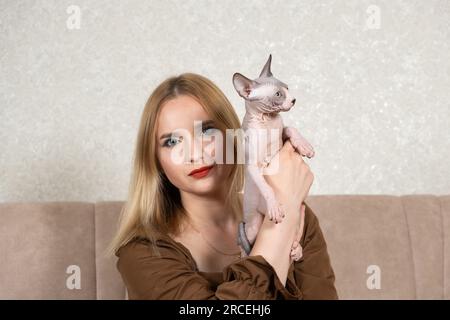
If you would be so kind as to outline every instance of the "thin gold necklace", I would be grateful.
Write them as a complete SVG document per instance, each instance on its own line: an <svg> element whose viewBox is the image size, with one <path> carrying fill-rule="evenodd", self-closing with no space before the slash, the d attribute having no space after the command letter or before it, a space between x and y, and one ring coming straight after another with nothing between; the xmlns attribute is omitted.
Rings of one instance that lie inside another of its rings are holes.
<svg viewBox="0 0 450 320"><path fill-rule="evenodd" d="M187 221L189 224L197 233L201 234L200 235L203 239L208 245L209 246L214 250L219 253L226 256L237 256L237 258L240 258L241 253L240 251L237 253L226 253L218 249L214 246L207 240L206 239L200 231L191 224L189 220Z"/></svg>

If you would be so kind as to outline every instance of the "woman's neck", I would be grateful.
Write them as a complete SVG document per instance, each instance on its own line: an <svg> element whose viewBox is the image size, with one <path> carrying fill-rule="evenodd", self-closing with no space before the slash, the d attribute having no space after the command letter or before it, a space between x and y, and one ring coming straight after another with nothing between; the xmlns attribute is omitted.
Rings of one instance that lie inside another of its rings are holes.
<svg viewBox="0 0 450 320"><path fill-rule="evenodd" d="M227 229L234 225L234 216L231 211L231 209L226 206L224 194L217 196L201 196L190 193L180 192L183 206L192 222L204 230L207 228L214 228Z"/></svg>

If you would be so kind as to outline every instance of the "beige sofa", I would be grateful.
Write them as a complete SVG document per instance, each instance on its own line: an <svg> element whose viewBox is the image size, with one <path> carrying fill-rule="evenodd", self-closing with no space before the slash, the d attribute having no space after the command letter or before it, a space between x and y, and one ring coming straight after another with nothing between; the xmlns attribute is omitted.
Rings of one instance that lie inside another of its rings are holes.
<svg viewBox="0 0 450 320"><path fill-rule="evenodd" d="M336 288L341 299L450 299L450 196L416 195L398 196L372 195L326 195L322 196L311 196L306 200L317 216L328 245L328 249L336 276ZM90 203L82 202L0 203L0 299L126 299L126 290L115 267L115 258L105 258L103 253L115 230L118 217L123 201Z"/></svg>

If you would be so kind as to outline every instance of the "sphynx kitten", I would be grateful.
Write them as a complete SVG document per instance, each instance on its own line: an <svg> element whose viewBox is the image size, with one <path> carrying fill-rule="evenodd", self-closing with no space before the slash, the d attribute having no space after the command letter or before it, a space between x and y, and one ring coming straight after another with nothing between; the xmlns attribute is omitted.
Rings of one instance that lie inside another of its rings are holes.
<svg viewBox="0 0 450 320"><path fill-rule="evenodd" d="M238 242L243 257L249 254L266 213L276 223L281 222L284 215L283 210L276 198L273 190L263 177L265 169L282 146L285 140L289 139L296 151L301 155L310 158L314 156L314 149L302 135L293 127L284 127L280 112L287 112L294 106L296 99L289 93L288 86L273 76L271 69L271 53L258 78L251 80L239 73L233 74L233 85L240 96L244 98L246 111L242 124L242 128L245 133L245 175L243 208L244 206L244 220L239 224ZM298 261L302 255L302 249L299 243L302 229L298 231L291 247L291 259ZM249 241L247 242L243 234L244 230Z"/></svg>

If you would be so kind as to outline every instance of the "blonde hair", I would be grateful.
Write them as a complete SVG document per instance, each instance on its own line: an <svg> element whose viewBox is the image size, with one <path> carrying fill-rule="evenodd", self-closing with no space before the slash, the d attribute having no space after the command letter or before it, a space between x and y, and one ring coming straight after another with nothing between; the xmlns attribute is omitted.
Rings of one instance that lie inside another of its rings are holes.
<svg viewBox="0 0 450 320"><path fill-rule="evenodd" d="M107 250L106 255L117 254L118 250L136 237L148 238L159 255L153 236L154 231L177 234L180 230L182 220L186 217L186 212L182 205L179 190L165 176L157 158L156 145L156 120L162 105L169 100L181 95L187 95L197 100L216 124L219 129L225 133L225 129L239 129L241 125L232 105L220 89L210 80L200 75L192 73L185 73L178 76L171 77L162 82L153 92L148 99L142 114L136 144L133 169L128 192L128 198L120 213L118 224L118 229ZM231 213L239 222L242 218L242 199L241 194L244 181L244 171L243 164L236 163L236 149L241 140L239 135L234 137L234 156L235 161L229 179L229 188L226 200L226 206L231 208Z"/></svg>

